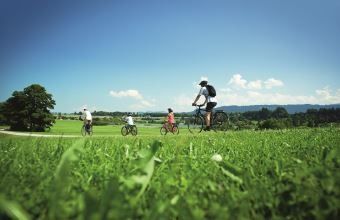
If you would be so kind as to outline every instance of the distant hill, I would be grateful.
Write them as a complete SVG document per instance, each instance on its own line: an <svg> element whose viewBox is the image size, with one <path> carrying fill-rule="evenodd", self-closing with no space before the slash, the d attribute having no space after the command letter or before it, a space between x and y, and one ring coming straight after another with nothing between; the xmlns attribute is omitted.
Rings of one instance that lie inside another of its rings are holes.
<svg viewBox="0 0 340 220"><path fill-rule="evenodd" d="M249 111L258 111L263 108L266 108L270 110L274 110L278 107L283 107L287 110L289 114L293 114L299 112L305 112L309 109L331 108L340 108L340 104L324 105L303 104L302 104L298 104L294 105L259 105L239 106L235 106L237 105L231 106L224 106L216 108L218 110L223 110L227 112L239 112L241 113Z"/></svg>

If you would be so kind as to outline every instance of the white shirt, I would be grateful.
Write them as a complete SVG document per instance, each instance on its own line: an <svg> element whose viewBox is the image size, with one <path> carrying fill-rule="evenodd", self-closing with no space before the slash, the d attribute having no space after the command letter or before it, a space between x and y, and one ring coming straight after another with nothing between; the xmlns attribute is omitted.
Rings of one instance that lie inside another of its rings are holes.
<svg viewBox="0 0 340 220"><path fill-rule="evenodd" d="M206 87L202 87L200 90L199 95L202 95L206 97L208 103L209 102L216 102L217 104L217 100L216 97L213 97L209 96L209 93Z"/></svg>
<svg viewBox="0 0 340 220"><path fill-rule="evenodd" d="M90 112L91 111L85 110L83 115L86 120L92 120L92 116Z"/></svg>
<svg viewBox="0 0 340 220"><path fill-rule="evenodd" d="M128 124L129 125L134 125L133 119L132 116L128 116L127 118L126 116L126 120Z"/></svg>

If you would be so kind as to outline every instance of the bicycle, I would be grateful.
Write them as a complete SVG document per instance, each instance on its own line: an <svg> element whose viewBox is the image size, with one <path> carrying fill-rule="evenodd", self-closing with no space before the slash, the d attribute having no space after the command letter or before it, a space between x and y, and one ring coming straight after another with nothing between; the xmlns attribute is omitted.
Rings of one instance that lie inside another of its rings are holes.
<svg viewBox="0 0 340 220"><path fill-rule="evenodd" d="M186 120L186 123L190 132L194 134L196 133L200 133L203 129L204 124L205 120L204 116L201 111L205 111L206 110L201 108L205 105L197 105L196 108L195 112L190 118ZM222 110L217 110L214 112L212 112L211 121L211 129L216 132L221 131L225 131L228 129L229 125L229 119L227 114Z"/></svg>
<svg viewBox="0 0 340 220"><path fill-rule="evenodd" d="M177 134L178 136L179 132L179 128L177 124L175 123L172 128L171 125L167 122L165 122L161 128L160 131L161 135L165 135L169 132L173 133L171 134Z"/></svg>
<svg viewBox="0 0 340 220"><path fill-rule="evenodd" d="M121 128L121 133L124 137L125 136L129 134L133 134L131 135L136 136L138 132L137 129L136 125L127 125L129 124L125 125Z"/></svg>
<svg viewBox="0 0 340 220"><path fill-rule="evenodd" d="M92 136L93 134L93 128L92 124L84 124L81 129L81 132L82 136L87 136L85 135Z"/></svg>

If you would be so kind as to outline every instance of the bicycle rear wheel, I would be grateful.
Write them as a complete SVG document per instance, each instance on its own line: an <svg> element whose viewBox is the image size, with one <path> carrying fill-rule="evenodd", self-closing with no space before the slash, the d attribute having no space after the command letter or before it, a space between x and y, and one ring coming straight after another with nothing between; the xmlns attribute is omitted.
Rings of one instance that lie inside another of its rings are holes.
<svg viewBox="0 0 340 220"><path fill-rule="evenodd" d="M178 136L179 132L179 127L176 125L175 124L172 130L172 132L173 134L177 134Z"/></svg>
<svg viewBox="0 0 340 220"><path fill-rule="evenodd" d="M201 132L203 128L203 121L204 121L202 117L196 116L192 116L192 117L187 119L186 123L190 132L193 134L196 134Z"/></svg>
<svg viewBox="0 0 340 220"><path fill-rule="evenodd" d="M226 113L224 112L216 112L213 117L212 126L212 128L215 132L220 131L227 131L229 127L229 119Z"/></svg>
<svg viewBox="0 0 340 220"><path fill-rule="evenodd" d="M131 127L131 134L134 136L136 136L138 132L137 129L137 127L135 125Z"/></svg>

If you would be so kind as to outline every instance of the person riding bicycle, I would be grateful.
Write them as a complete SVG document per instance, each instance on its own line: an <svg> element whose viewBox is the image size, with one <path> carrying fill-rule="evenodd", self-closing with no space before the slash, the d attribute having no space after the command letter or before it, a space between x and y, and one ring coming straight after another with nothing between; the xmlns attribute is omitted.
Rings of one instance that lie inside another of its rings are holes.
<svg viewBox="0 0 340 220"><path fill-rule="evenodd" d="M199 84L201 87L199 93L196 98L192 104L194 106L198 105L195 103L200 99L201 95L205 96L205 101L203 105L205 105L207 102L206 109L205 120L206 124L206 128L205 128L202 130L209 131L210 131L211 120L211 116L213 108L217 105L217 100L215 96L211 96L211 94L209 94L209 92L207 88L208 84L208 81L204 80L199 83Z"/></svg>
<svg viewBox="0 0 340 220"><path fill-rule="evenodd" d="M172 131L175 125L175 118L173 110L170 108L168 108L167 122L169 126L170 129L171 127L171 131Z"/></svg>
<svg viewBox="0 0 340 220"><path fill-rule="evenodd" d="M130 127L134 125L134 121L132 117L132 114L130 113L128 113L128 115L125 119L126 123L127 121L127 126Z"/></svg>
<svg viewBox="0 0 340 220"><path fill-rule="evenodd" d="M92 124L92 116L89 110L88 111L86 107L84 107L83 111L84 109L83 115L84 125L85 125L88 130L89 128Z"/></svg>

